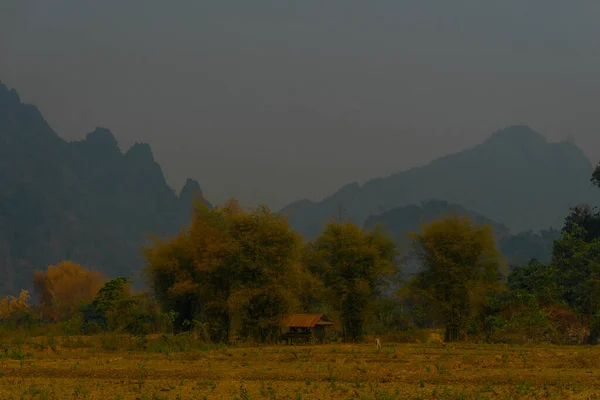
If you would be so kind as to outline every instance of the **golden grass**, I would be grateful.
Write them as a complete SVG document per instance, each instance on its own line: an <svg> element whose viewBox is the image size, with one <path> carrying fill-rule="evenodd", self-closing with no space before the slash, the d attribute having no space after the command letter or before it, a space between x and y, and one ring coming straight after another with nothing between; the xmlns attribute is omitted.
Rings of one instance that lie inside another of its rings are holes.
<svg viewBox="0 0 600 400"><path fill-rule="evenodd" d="M105 338L41 338L25 340L0 338L0 399L247 399L537 399L542 398L565 399L581 399L600 398L600 347L520 346L461 344L443 346L437 343L385 345L379 353L374 345L277 346L246 348L199 348L181 352L169 352L150 346L151 350L123 350L123 343L135 344L135 340L120 342L118 351L107 351Z"/></svg>

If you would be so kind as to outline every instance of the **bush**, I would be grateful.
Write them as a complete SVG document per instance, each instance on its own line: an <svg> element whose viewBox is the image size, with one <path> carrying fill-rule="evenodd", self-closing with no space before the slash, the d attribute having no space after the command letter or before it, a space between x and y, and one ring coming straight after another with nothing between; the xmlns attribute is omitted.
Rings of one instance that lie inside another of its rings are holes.
<svg viewBox="0 0 600 400"><path fill-rule="evenodd" d="M170 335L162 334L160 340L151 347L152 350L159 353L163 353L167 354L175 352L183 352L188 351L192 347L193 341L193 334L189 332L185 332L175 335Z"/></svg>
<svg viewBox="0 0 600 400"><path fill-rule="evenodd" d="M486 339L487 342L493 341L496 335L500 332L506 327L506 323L500 316L496 315L490 315L485 318L484 327Z"/></svg>
<svg viewBox="0 0 600 400"><path fill-rule="evenodd" d="M103 350L108 351L117 351L123 349L123 340L122 336L114 333L101 334L101 346Z"/></svg>
<svg viewBox="0 0 600 400"><path fill-rule="evenodd" d="M386 333L380 336L382 342L386 343L427 343L429 339L430 335L428 330L424 329L412 329L403 331Z"/></svg>
<svg viewBox="0 0 600 400"><path fill-rule="evenodd" d="M64 335L78 335L82 333L84 325L84 318L82 313L75 313L73 316L61 324L61 329Z"/></svg>

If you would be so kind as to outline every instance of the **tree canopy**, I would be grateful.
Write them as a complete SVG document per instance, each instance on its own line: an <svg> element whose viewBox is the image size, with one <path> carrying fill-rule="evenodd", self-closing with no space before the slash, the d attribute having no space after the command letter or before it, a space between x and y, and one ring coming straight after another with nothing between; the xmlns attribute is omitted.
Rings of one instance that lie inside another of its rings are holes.
<svg viewBox="0 0 600 400"><path fill-rule="evenodd" d="M383 277L397 272L396 256L397 252L395 245L388 235L379 229L368 232L351 223L330 222L325 228L322 234L308 247L307 256L309 270L321 279L334 309L341 310L345 338L352 340L358 340L364 335L365 321L369 314L369 307L382 288L384 283Z"/></svg>
<svg viewBox="0 0 600 400"><path fill-rule="evenodd" d="M421 232L412 233L416 258L420 264L420 271L416 274L411 283L412 288L433 303L434 307L439 312L438 316L446 325L446 341L453 341L465 338L468 321L479 312L484 303L486 295L501 288L501 269L504 262L496 248L491 226L475 226L469 217L454 216L438 220L421 228Z"/></svg>
<svg viewBox="0 0 600 400"><path fill-rule="evenodd" d="M155 241L154 245L146 249L148 262L146 270L149 282L161 303L179 313L177 325L195 320L209 325L212 338L216 340L227 339L231 341L240 336L260 340L274 340L278 334L280 320L284 314L300 309L299 294L309 276L301 261L302 251L302 242L299 236L291 230L285 218L265 207L259 207L251 211L244 211L234 199L222 206L211 209L198 203L190 229L181 232L178 236L167 241Z"/></svg>
<svg viewBox="0 0 600 400"><path fill-rule="evenodd" d="M87 269L78 264L71 261L64 261L55 265L51 265L44 271L35 271L33 280L36 293L39 297L42 318L54 321L61 319L67 319L76 313L79 307L83 304L92 300L104 282L102 274L96 271Z"/></svg>

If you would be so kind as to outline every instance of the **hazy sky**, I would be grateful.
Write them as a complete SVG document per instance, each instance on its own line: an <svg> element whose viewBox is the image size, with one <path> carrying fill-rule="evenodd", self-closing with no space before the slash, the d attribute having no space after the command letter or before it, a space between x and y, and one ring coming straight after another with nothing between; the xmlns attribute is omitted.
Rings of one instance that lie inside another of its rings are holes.
<svg viewBox="0 0 600 400"><path fill-rule="evenodd" d="M555 142L572 135L594 163L600 159L600 1L596 0L414 0L272 1L58 0L0 0L0 81L19 91L23 101L36 104L56 131L67 140L79 139L99 124L112 130L125 151L134 141L149 142L171 185L178 190L187 176L197 179L213 203L234 195L247 205L266 203L276 208L301 198L320 199L346 183L397 172L478 143L494 131L512 124L528 124Z"/></svg>

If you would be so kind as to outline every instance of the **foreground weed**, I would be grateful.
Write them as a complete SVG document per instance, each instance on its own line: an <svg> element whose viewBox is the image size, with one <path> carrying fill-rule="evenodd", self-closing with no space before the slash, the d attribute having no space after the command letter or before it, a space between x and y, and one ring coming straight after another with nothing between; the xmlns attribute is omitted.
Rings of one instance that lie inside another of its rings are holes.
<svg viewBox="0 0 600 400"><path fill-rule="evenodd" d="M211 390L211 391L215 391L217 387L217 383L214 380L210 379L206 379L201 381L196 385L198 389L205 389L207 388Z"/></svg>
<svg viewBox="0 0 600 400"><path fill-rule="evenodd" d="M78 382L79 383L76 383L73 389L73 398L77 399L81 398L85 398L89 395L89 391L88 389L84 387L84 385Z"/></svg>
<svg viewBox="0 0 600 400"><path fill-rule="evenodd" d="M437 371L439 375L444 375L449 374L449 371L447 367L439 363L436 363L435 366Z"/></svg>
<svg viewBox="0 0 600 400"><path fill-rule="evenodd" d="M531 383L525 381L521 381L517 386L516 388L516 392L519 394L523 395L528 394L531 390Z"/></svg>
<svg viewBox="0 0 600 400"><path fill-rule="evenodd" d="M251 400L251 398L250 394L243 381L241 383L240 381L239 392L239 400Z"/></svg>
<svg viewBox="0 0 600 400"><path fill-rule="evenodd" d="M374 399L377 400L393 400L400 399L400 394L398 389L396 389L395 392L390 390L376 390L375 392Z"/></svg>
<svg viewBox="0 0 600 400"><path fill-rule="evenodd" d="M275 390L274 389L271 383L269 382L265 388L265 386L264 382L262 382L260 391L261 395L265 397L270 400L276 398Z"/></svg>
<svg viewBox="0 0 600 400"><path fill-rule="evenodd" d="M520 349L519 354L520 357L522 361L524 368L525 366L526 368L528 359L527 360L527 355L523 349Z"/></svg>
<svg viewBox="0 0 600 400"><path fill-rule="evenodd" d="M48 390L44 388L42 388L34 384L27 387L24 391L21 397L24 398L36 398L36 396L40 399L49 399L50 397Z"/></svg>
<svg viewBox="0 0 600 400"><path fill-rule="evenodd" d="M141 391L145 384L146 372L145 364L143 362L138 364L138 389Z"/></svg>
<svg viewBox="0 0 600 400"><path fill-rule="evenodd" d="M20 345L16 348L13 348L10 353L9 358L15 360L23 361L26 357L26 355L23 351Z"/></svg>
<svg viewBox="0 0 600 400"><path fill-rule="evenodd" d="M108 351L117 351L122 349L121 337L119 335L115 334L103 334L101 337L101 345L103 350Z"/></svg>

